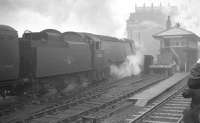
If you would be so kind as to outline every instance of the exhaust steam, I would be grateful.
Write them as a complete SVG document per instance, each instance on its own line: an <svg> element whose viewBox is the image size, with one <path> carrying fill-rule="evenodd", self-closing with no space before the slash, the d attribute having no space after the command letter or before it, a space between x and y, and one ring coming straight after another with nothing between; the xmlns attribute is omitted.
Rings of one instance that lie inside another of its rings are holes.
<svg viewBox="0 0 200 123"><path fill-rule="evenodd" d="M140 74L141 70L142 72L141 68L143 64L143 59L144 59L142 54L141 51L137 50L135 54L127 56L125 60L122 64L118 65L116 65L112 64L110 67L110 73L113 78L121 79L122 78L134 75L136 75Z"/></svg>

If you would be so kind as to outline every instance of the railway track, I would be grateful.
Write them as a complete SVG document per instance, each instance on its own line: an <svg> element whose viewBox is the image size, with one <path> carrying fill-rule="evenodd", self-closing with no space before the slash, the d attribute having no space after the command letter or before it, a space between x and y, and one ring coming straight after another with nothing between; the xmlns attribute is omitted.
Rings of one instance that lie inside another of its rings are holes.
<svg viewBox="0 0 200 123"><path fill-rule="evenodd" d="M71 123L73 121L75 122L80 119L84 115L104 109L110 107L114 107L127 98L131 96L135 93L141 89L142 89L158 82L164 79L163 77L148 77L144 79L146 80L139 80L135 82L129 82L129 85L126 85L125 82L122 84L125 84L123 88L119 92L119 88L122 88L120 84L119 83L118 88L116 87L110 88L107 90L103 90L101 89L99 96L94 96L96 97L89 99L85 99L87 100L76 103L78 102L72 102L76 104L74 104L68 103L54 107L38 113L34 114L30 117L25 120L24 122L30 123L34 123L52 121L52 123L61 122L67 122ZM109 95L106 93L110 93L107 91L112 91L110 92L113 94ZM111 92L114 91L113 93Z"/></svg>
<svg viewBox="0 0 200 123"><path fill-rule="evenodd" d="M7 115L15 111L18 106L19 108L21 103L18 101L17 100L15 97L11 97L4 100L2 99L0 99L0 118L5 115Z"/></svg>
<svg viewBox="0 0 200 123"><path fill-rule="evenodd" d="M75 92L71 94L71 93L62 98L63 99L58 101L54 104L52 104L33 113L38 114L39 114L48 110L52 110L57 108L58 106L62 106L64 104L68 104L69 106L71 105L75 105L79 103L84 101L85 100L92 98L94 98L99 95L101 90L106 90L115 86L117 86L113 84L115 83L115 84L120 82L120 80L111 82L108 83L108 82L104 80L105 81L98 82L86 88L83 88L78 91L75 91ZM4 102L3 106L1 103L0 106L0 121L1 123L1 118L7 115L10 115L13 111L14 113L14 109L12 108L14 104L9 104L11 103L7 101L6 102L6 106ZM9 122L14 122L18 120L15 117L13 120L9 120ZM135 82L140 81L141 81L141 77L140 79L139 77L135 79ZM13 103L13 99L12 102ZM7 119L9 119L8 117Z"/></svg>
<svg viewBox="0 0 200 123"><path fill-rule="evenodd" d="M4 115L8 114L13 111L14 111L12 104L8 104L10 105L1 105L0 108L0 117ZM5 107L6 107L6 108L5 109Z"/></svg>
<svg viewBox="0 0 200 123"><path fill-rule="evenodd" d="M181 123L182 117L183 117L182 114L183 110L190 106L191 99L186 98L188 99L182 97L182 92L186 87L185 83L179 83L181 84L177 84L173 89L172 87L169 93L165 92L160 98L156 99L150 104L145 107L143 111L138 112L138 114L132 115L132 118L126 119L127 120L123 123Z"/></svg>
<svg viewBox="0 0 200 123"><path fill-rule="evenodd" d="M104 93L108 90L115 87L117 83L118 83L121 81L116 81L118 82L114 83L113 82L109 84L104 83L98 86L92 87L93 88L88 88L88 90L84 91L81 93L77 95L74 95L69 98L66 99L63 103L64 104L58 104L48 107L37 112L34 113L37 115L41 115L44 113L42 112L50 111L55 109L56 110L59 108L57 107L61 108L65 108L75 106L79 104L84 102L85 101L90 99L99 97L100 95ZM139 82L143 80L144 79L137 79L133 82Z"/></svg>
<svg viewBox="0 0 200 123"><path fill-rule="evenodd" d="M89 114L89 113L98 111L101 109L112 107L113 110L114 108L113 107L115 107L121 103L124 98L127 98L137 91L140 85L140 89L144 88L156 83L157 82L167 77L157 77L148 76L143 79L138 79L134 81L130 80L128 80L129 85L128 86L132 85L131 89L127 90L127 89L121 91L121 92L118 96L114 95L113 97L101 97L99 96L104 95L109 92L108 91L116 88L120 86L124 86L124 82L117 81L108 85L109 84L103 84L99 86L93 88L77 96L72 97L72 98L65 101L64 103L51 106L36 112L35 112L29 117L24 120L16 118L9 119L9 120L5 122L9 123L19 121L27 123L38 122L41 120L41 123L45 120L50 120L52 121L58 119L57 117L56 119L56 115L59 115L59 117L64 117L59 119L68 122L72 123L71 122L80 118L81 118L81 116ZM152 80L156 78L158 78L156 80ZM142 82L146 81L146 83ZM126 93L123 92L126 91ZM151 82L148 81L150 80Z"/></svg>

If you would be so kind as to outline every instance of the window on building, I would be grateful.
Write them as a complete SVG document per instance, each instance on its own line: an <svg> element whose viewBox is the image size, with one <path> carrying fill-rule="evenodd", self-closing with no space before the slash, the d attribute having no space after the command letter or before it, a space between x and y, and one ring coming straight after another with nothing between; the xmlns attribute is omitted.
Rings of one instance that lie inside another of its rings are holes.
<svg viewBox="0 0 200 123"><path fill-rule="evenodd" d="M100 41L97 41L96 44L96 49L100 49L101 48L101 44Z"/></svg>
<svg viewBox="0 0 200 123"><path fill-rule="evenodd" d="M170 44L170 46L175 46L176 45L176 41L171 41Z"/></svg>
<svg viewBox="0 0 200 123"><path fill-rule="evenodd" d="M169 47L170 45L169 39L165 40L164 45L166 46L164 47Z"/></svg>
<svg viewBox="0 0 200 123"><path fill-rule="evenodd" d="M179 44L179 41L176 41L176 45L174 46L179 46L180 42Z"/></svg>
<svg viewBox="0 0 200 123"><path fill-rule="evenodd" d="M185 42L183 40L181 43L181 46L185 46Z"/></svg>
<svg viewBox="0 0 200 123"><path fill-rule="evenodd" d="M184 46L186 44L182 41L176 40L174 40L170 42L170 46L176 46L174 47L180 46Z"/></svg>

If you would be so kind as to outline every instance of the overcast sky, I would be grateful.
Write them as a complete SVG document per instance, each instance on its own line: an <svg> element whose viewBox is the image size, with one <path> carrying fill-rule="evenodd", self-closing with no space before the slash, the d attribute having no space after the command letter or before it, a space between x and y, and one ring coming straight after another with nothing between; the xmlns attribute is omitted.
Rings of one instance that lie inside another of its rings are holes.
<svg viewBox="0 0 200 123"><path fill-rule="evenodd" d="M150 6L152 2L156 5L159 5L161 2L164 6L168 4L168 1L172 5L176 5L179 9L179 16L175 19L180 22L183 26L197 33L200 32L200 13L199 15L200 1L198 0L0 0L0 24L4 24L9 25L13 27L18 31L20 36L25 30L36 31L40 31L44 29L51 28L57 29L62 32L69 31L74 31L89 32L93 33L109 35L119 37L126 37L126 20L128 19L130 12L134 11L135 2L138 6L142 6L144 2L145 4Z"/></svg>

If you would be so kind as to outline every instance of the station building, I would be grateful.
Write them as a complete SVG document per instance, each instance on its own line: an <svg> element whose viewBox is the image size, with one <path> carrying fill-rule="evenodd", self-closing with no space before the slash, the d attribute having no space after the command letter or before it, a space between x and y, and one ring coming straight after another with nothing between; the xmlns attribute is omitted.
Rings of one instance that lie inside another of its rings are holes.
<svg viewBox="0 0 200 123"><path fill-rule="evenodd" d="M134 12L131 12L129 18L128 18L126 27L127 33L127 38L133 40L142 46L142 50L143 54L148 55L153 55L156 62L157 55L159 54L160 43L159 45L159 43L156 39L152 37L152 35L165 29L165 26L168 15L169 15L172 17L176 14L177 8L173 6L164 6L160 4L159 6L156 6L152 4L150 5L143 4L143 6L139 6L135 5L135 9Z"/></svg>
<svg viewBox="0 0 200 123"><path fill-rule="evenodd" d="M200 39L197 35L192 32L187 30L180 27L180 24L177 23L176 26L172 27L171 26L170 17L168 17L167 24L166 23L167 29L153 35L154 38L160 41L160 53L158 56L158 61L157 65L153 65L152 68L161 68L161 66L167 68L167 67L170 68L174 65L175 65L175 70L181 72L186 72L190 71L191 67L195 64L198 58L198 41L200 41Z"/></svg>

